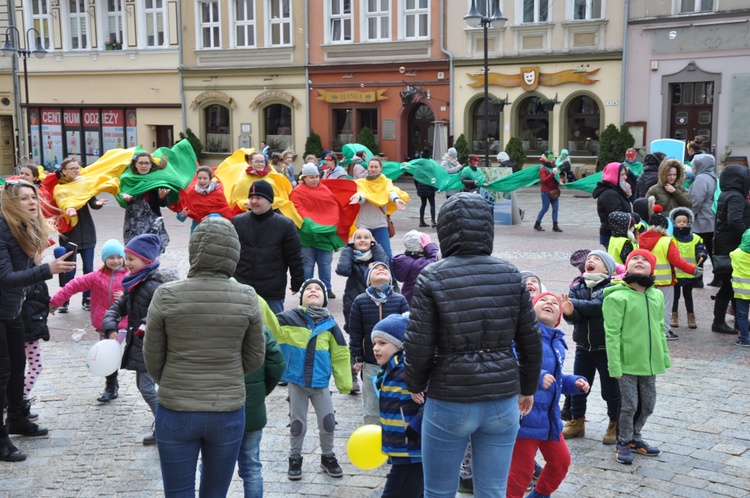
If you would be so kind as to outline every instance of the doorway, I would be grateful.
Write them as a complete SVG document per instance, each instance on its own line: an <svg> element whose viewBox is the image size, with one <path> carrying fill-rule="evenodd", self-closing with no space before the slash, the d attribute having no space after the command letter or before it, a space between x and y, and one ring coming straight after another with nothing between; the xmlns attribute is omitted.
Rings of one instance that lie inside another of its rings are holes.
<svg viewBox="0 0 750 498"><path fill-rule="evenodd" d="M712 137L713 113L714 95L714 82L710 81L696 82L675 83L670 85L670 97L671 101L669 138L685 141L691 141L697 134L705 137L710 144Z"/></svg>
<svg viewBox="0 0 750 498"><path fill-rule="evenodd" d="M0 175L10 175L14 173L15 166L14 149L13 118L11 115L2 115L0 118Z"/></svg>
<svg viewBox="0 0 750 498"><path fill-rule="evenodd" d="M428 105L422 104L417 104L409 113L407 122L408 138L408 158L412 159L416 157L420 157L421 152L426 148L431 155L433 148L434 122L435 120L433 112Z"/></svg>
<svg viewBox="0 0 750 498"><path fill-rule="evenodd" d="M156 125L156 148L163 147L169 147L171 148L174 144L173 126Z"/></svg>

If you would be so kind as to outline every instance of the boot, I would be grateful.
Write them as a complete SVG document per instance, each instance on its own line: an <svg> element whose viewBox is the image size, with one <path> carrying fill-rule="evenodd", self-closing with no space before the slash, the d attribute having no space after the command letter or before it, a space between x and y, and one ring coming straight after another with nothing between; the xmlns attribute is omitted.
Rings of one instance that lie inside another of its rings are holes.
<svg viewBox="0 0 750 498"><path fill-rule="evenodd" d="M293 480L294 481L302 479L302 466L303 458L300 456L290 456L289 459L288 476L289 480Z"/></svg>
<svg viewBox="0 0 750 498"><path fill-rule="evenodd" d="M736 331L725 322L726 311L730 301L727 299L721 299L717 297L714 303L714 319L711 328L712 332L736 335Z"/></svg>
<svg viewBox="0 0 750 498"><path fill-rule="evenodd" d="M567 421L571 420L571 398L569 395L565 395L564 402L563 406L561 410L561 418L563 421Z"/></svg>
<svg viewBox="0 0 750 498"><path fill-rule="evenodd" d="M573 418L566 423L562 431L565 439L569 439L581 437L585 437L585 418L581 417L579 418Z"/></svg>
<svg viewBox="0 0 750 498"><path fill-rule="evenodd" d="M605 445L614 445L617 441L617 420L610 420L608 427L603 437L602 442Z"/></svg>
<svg viewBox="0 0 750 498"><path fill-rule="evenodd" d="M677 312L672 312L670 324L670 327L674 328L678 328L679 326L679 313Z"/></svg>
<svg viewBox="0 0 750 498"><path fill-rule="evenodd" d="M9 418L6 420L7 428L7 433L15 435L21 435L27 437L42 437L48 435L48 429L40 426L32 422L26 417L23 416L19 418Z"/></svg>
<svg viewBox="0 0 750 498"><path fill-rule="evenodd" d="M437 228L437 224L435 220L433 218L432 220L431 227L433 228Z"/></svg>
<svg viewBox="0 0 750 498"><path fill-rule="evenodd" d="M426 227L430 226L424 221L424 218L420 218L419 228L420 227Z"/></svg>
<svg viewBox="0 0 750 498"><path fill-rule="evenodd" d="M534 224L534 229L538 231L545 231L545 229L541 226L541 222L540 221L536 221L535 226Z"/></svg>
<svg viewBox="0 0 750 498"><path fill-rule="evenodd" d="M16 448L11 441L7 433L2 429L3 434L0 437L0 461L13 462L17 462L25 460L27 456Z"/></svg>
<svg viewBox="0 0 750 498"><path fill-rule="evenodd" d="M335 454L332 453L327 455L321 455L321 469L327 474L332 477L339 478L343 476L343 471L337 461Z"/></svg>
<svg viewBox="0 0 750 498"><path fill-rule="evenodd" d="M557 222L553 222L553 231L556 232L563 232L562 228L561 230Z"/></svg>
<svg viewBox="0 0 750 498"><path fill-rule="evenodd" d="M697 329L697 325L694 313L688 313L687 317L688 323L688 328L693 329Z"/></svg>
<svg viewBox="0 0 750 498"><path fill-rule="evenodd" d="M24 408L22 412L22 415L26 417L30 420L35 420L38 418L38 414L30 411L32 401L36 399L32 397L32 400L24 400Z"/></svg>
<svg viewBox="0 0 750 498"><path fill-rule="evenodd" d="M117 378L117 372L116 372L106 377L106 386L104 392L97 398L97 402L106 403L114 399L118 398L119 392L119 386Z"/></svg>

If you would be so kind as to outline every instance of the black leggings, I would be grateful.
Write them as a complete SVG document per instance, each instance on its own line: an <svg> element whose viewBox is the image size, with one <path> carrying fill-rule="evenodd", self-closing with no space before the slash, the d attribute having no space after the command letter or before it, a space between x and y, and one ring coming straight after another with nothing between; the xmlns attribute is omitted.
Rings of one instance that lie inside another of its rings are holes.
<svg viewBox="0 0 750 498"><path fill-rule="evenodd" d="M430 206L431 222L435 223L436 208L435 207L435 195L427 197L420 196L421 203L420 210L420 221L424 220L425 209L428 201L429 201Z"/></svg>
<svg viewBox="0 0 750 498"><path fill-rule="evenodd" d="M672 308L672 313L677 313L680 298L681 288L683 293L685 302L685 307L688 313L694 313L694 309L693 298L692 293L693 289L691 285L683 286L677 284L674 288L674 296Z"/></svg>

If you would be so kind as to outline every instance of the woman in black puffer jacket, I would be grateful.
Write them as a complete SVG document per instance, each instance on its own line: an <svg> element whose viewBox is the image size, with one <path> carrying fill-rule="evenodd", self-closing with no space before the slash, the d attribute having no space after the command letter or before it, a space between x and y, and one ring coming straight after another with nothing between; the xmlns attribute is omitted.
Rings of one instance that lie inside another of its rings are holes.
<svg viewBox="0 0 750 498"><path fill-rule="evenodd" d="M747 167L736 165L729 165L722 171L719 184L722 191L719 198L716 215L716 223L714 235L714 256L725 256L738 247L741 241L743 233L750 227L750 203L746 200L750 189L750 172ZM724 321L728 304L733 298L731 279L731 273L715 274L715 279L720 281L721 285L714 302L714 319L711 331L720 333L733 334L738 333Z"/></svg>

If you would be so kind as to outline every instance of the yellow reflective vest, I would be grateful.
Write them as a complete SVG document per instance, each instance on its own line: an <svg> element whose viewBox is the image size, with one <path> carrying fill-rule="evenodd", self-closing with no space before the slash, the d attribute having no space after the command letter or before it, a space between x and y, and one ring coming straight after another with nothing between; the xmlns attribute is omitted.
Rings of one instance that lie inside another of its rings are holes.
<svg viewBox="0 0 750 498"><path fill-rule="evenodd" d="M734 297L738 299L750 300L750 254L738 248L729 253L732 264L732 285L734 292Z"/></svg>
<svg viewBox="0 0 750 498"><path fill-rule="evenodd" d="M692 234L692 240L688 242L682 242L673 237L673 239L680 253L681 257L691 264L697 267L696 250L698 244L702 244L702 238L696 234ZM695 278L693 275L685 273L677 268L675 270L676 278L680 279Z"/></svg>
<svg viewBox="0 0 750 498"><path fill-rule="evenodd" d="M631 240L627 237L611 237L608 246L608 254L612 256L616 263L617 264L625 264L621 257L622 251L626 242L630 242L634 250L638 248L638 244Z"/></svg>
<svg viewBox="0 0 750 498"><path fill-rule="evenodd" d="M669 286L673 285L674 273L672 266L668 259L668 250L672 239L667 236L662 236L657 242L651 251L656 258L656 266L654 273L655 286Z"/></svg>

